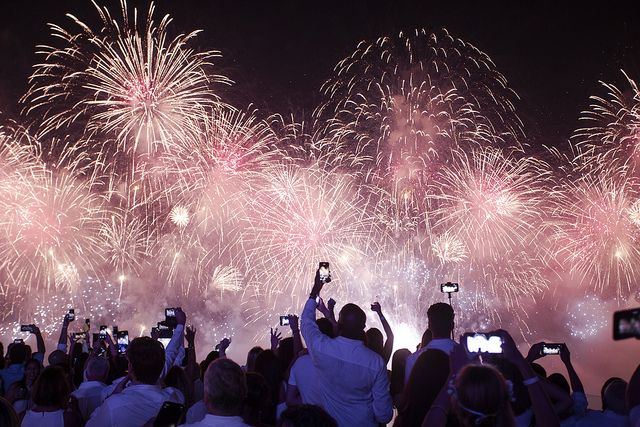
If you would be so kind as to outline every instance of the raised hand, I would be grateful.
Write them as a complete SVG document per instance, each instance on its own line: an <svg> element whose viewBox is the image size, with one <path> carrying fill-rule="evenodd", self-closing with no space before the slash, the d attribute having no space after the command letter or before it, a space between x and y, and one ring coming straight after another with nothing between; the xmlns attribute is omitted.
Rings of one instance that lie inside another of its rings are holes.
<svg viewBox="0 0 640 427"><path fill-rule="evenodd" d="M376 301L371 304L371 310L380 315L382 314L382 312L380 303Z"/></svg>
<svg viewBox="0 0 640 427"><path fill-rule="evenodd" d="M271 350L275 350L278 346L281 339L281 334L282 333L278 332L278 328L276 326L275 331L272 327L270 333Z"/></svg>
<svg viewBox="0 0 640 427"><path fill-rule="evenodd" d="M288 317L289 321L289 325L291 329L292 332L294 333L299 331L299 319L297 315L293 314L289 314Z"/></svg>
<svg viewBox="0 0 640 427"><path fill-rule="evenodd" d="M197 331L195 327L192 325L186 327L185 336L185 338L189 346L193 346L195 341L195 336Z"/></svg>
<svg viewBox="0 0 640 427"><path fill-rule="evenodd" d="M568 346L564 343L563 343L560 350L560 358L562 362L566 365L571 364L570 352Z"/></svg>
<svg viewBox="0 0 640 427"><path fill-rule="evenodd" d="M527 355L526 360L530 363L531 363L538 359L543 357L542 351L543 345L544 347L544 342L540 342L532 345Z"/></svg>
<svg viewBox="0 0 640 427"><path fill-rule="evenodd" d="M336 302L333 298L329 298L329 300L327 302L327 306L329 310L333 312L334 308L336 304Z"/></svg>
<svg viewBox="0 0 640 427"><path fill-rule="evenodd" d="M214 348L220 352L220 354L224 354L226 353L226 349L230 346L231 340L232 339L224 337Z"/></svg>

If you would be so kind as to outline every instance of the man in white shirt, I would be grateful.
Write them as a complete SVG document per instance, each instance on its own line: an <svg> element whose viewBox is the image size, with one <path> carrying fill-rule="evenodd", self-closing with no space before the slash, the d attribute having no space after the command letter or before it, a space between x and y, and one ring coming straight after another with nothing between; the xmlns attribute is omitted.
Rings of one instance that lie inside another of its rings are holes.
<svg viewBox="0 0 640 427"><path fill-rule="evenodd" d="M301 330L317 373L318 388L324 404L324 409L337 421L339 426L376 427L380 424L388 423L392 418L393 410L386 367L381 357L366 347L362 341L365 335L366 315L362 309L354 304L346 304L340 312L338 322L339 336L333 340L321 332L316 323L317 298L324 284L317 270L314 286L302 314Z"/></svg>
<svg viewBox="0 0 640 427"><path fill-rule="evenodd" d="M291 407L296 405L305 404L324 406L322 400L318 387L317 376L317 372L310 355L307 353L297 358L290 369L290 375L288 381L286 400L287 406ZM333 339L333 327L330 321L326 318L316 319L316 323L322 333Z"/></svg>
<svg viewBox="0 0 640 427"><path fill-rule="evenodd" d="M405 369L405 385L408 381L412 370L419 356L428 349L436 349L444 352L450 354L456 344L451 338L452 332L454 328L454 312L451 306L446 303L439 302L430 306L427 313L428 321L428 328L432 333L432 340L425 346L408 356Z"/></svg>
<svg viewBox="0 0 640 427"><path fill-rule="evenodd" d="M102 404L102 393L106 386L105 383L109 374L109 363L104 357L92 356L87 362L85 370L85 380L80 384L79 388L71 394L77 399L79 408L84 421L88 420L95 409Z"/></svg>
<svg viewBox="0 0 640 427"><path fill-rule="evenodd" d="M156 416L165 400L184 404L184 397L174 389L163 389L157 384L165 365L165 351L160 342L148 337L140 337L133 340L127 349L128 369L128 377L131 381L124 380L117 386L112 395L105 400L103 404L96 409L87 423L85 427L138 427L144 425L147 421Z"/></svg>
<svg viewBox="0 0 640 427"><path fill-rule="evenodd" d="M201 421L191 424L187 424L183 427L249 427L240 416L247 393L246 375L240 366L229 359L224 358L213 361L209 366L205 374L204 384L205 388L204 395L204 400L207 410L207 414Z"/></svg>

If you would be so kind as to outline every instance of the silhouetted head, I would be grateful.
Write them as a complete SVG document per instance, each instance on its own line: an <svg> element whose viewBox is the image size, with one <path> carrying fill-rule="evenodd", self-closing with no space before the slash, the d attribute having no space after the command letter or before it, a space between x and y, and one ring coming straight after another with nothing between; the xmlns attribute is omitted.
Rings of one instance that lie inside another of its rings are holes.
<svg viewBox="0 0 640 427"><path fill-rule="evenodd" d="M323 317L316 320L316 323L319 329L323 334L332 338L334 338L334 332L332 323L326 318Z"/></svg>
<svg viewBox="0 0 640 427"><path fill-rule="evenodd" d="M32 400L34 405L54 407L60 409L64 408L69 398L71 389L66 376L63 370L56 366L48 366L43 370L34 384L32 390Z"/></svg>
<svg viewBox="0 0 640 427"><path fill-rule="evenodd" d="M568 394L571 394L571 390L570 385L566 378L560 373L553 373L547 377L547 380L553 384L559 387Z"/></svg>
<svg viewBox="0 0 640 427"><path fill-rule="evenodd" d="M135 380L145 384L156 384L164 368L165 360L165 352L164 348L160 342L149 337L138 337L131 341L127 349L127 357L129 364L129 373Z"/></svg>
<svg viewBox="0 0 640 427"><path fill-rule="evenodd" d="M258 355L264 351L260 346L254 346L254 347L250 349L247 355L246 368L246 372L251 372L255 371L255 362Z"/></svg>
<svg viewBox="0 0 640 427"><path fill-rule="evenodd" d="M452 402L456 415L462 426L515 426L515 420L509 402L509 395L506 383L499 371L489 365L466 365L457 376L454 395Z"/></svg>
<svg viewBox="0 0 640 427"><path fill-rule="evenodd" d="M49 354L48 359L48 363L51 367L53 365L57 366L64 367L68 366L69 362L69 358L67 354L63 351L59 350L54 350Z"/></svg>
<svg viewBox="0 0 640 427"><path fill-rule="evenodd" d="M428 329L432 331L433 339L450 338L454 327L454 312L450 304L440 302L430 306L427 312L429 326Z"/></svg>
<svg viewBox="0 0 640 427"><path fill-rule="evenodd" d="M339 314L338 325L341 336L355 340L364 340L365 336L364 331L366 324L366 314L360 307L352 303L347 303L341 310Z"/></svg>
<svg viewBox="0 0 640 427"><path fill-rule="evenodd" d="M619 415L627 415L626 401L625 399L627 386L627 382L623 380L614 380L609 383L604 390L604 401L608 410L612 411Z"/></svg>
<svg viewBox="0 0 640 427"><path fill-rule="evenodd" d="M269 393L269 388L263 376L255 372L246 372L247 392L247 396L245 400L244 409L245 415L254 418L259 418L259 414L265 411L268 405ZM261 421L258 419L253 419L258 423Z"/></svg>
<svg viewBox="0 0 640 427"><path fill-rule="evenodd" d="M204 380L204 376L208 367L210 363L219 358L219 352L215 350L209 352L206 358L200 364L200 377L203 382Z"/></svg>
<svg viewBox="0 0 640 427"><path fill-rule="evenodd" d="M106 382L108 378L109 374L110 367L109 363L107 359L103 357L90 357L86 363L85 374L87 381L95 381Z"/></svg>
<svg viewBox="0 0 640 427"><path fill-rule="evenodd" d="M20 364L24 363L27 358L28 352L26 347L24 343L14 343L9 346L8 357L10 361L10 364Z"/></svg>
<svg viewBox="0 0 640 427"><path fill-rule="evenodd" d="M206 370L204 384L204 401L209 413L221 416L237 416L241 414L243 405L247 396L247 386L245 374L239 365L229 359L218 359L212 362Z"/></svg>
<svg viewBox="0 0 640 427"><path fill-rule="evenodd" d="M283 371L285 371L288 369L294 358L293 345L293 337L286 337L279 342L278 347L276 353L281 363Z"/></svg>
<svg viewBox="0 0 640 427"><path fill-rule="evenodd" d="M426 347L431 341L433 338L433 334L431 330L427 328L424 332L421 339L420 348Z"/></svg>
<svg viewBox="0 0 640 427"><path fill-rule="evenodd" d="M380 355L383 356L384 348L384 338L381 331L376 328L371 328L366 331L366 344L368 348Z"/></svg>
<svg viewBox="0 0 640 427"><path fill-rule="evenodd" d="M602 409L603 411L607 409L608 409L605 400L605 390L609 384L615 381L625 381L621 378L617 377L610 377L604 382L602 387L601 390L601 395Z"/></svg>
<svg viewBox="0 0 640 427"><path fill-rule="evenodd" d="M411 353L409 349L404 348L395 351L392 357L392 367L391 372L390 387L392 396L403 392L404 386L404 382L406 362L408 357Z"/></svg>
<svg viewBox="0 0 640 427"><path fill-rule="evenodd" d="M412 370L400 401L398 411L403 425L421 425L422 421L436 397L446 382L449 374L449 358L447 354L439 350L433 349L428 349L419 356Z"/></svg>

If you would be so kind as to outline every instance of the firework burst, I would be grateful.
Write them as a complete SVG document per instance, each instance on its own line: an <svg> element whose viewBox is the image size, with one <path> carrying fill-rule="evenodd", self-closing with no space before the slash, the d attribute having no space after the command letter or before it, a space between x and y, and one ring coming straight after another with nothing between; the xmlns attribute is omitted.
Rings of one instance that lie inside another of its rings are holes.
<svg viewBox="0 0 640 427"><path fill-rule="evenodd" d="M96 152L109 156L113 154L106 143L111 139L115 139L117 150L129 156L136 153L153 153L159 150L166 151L172 142L179 141L194 117L199 117L210 107L220 103L212 89L217 84L230 82L225 78L210 72L212 59L220 55L216 51L197 52L188 46L198 32L183 34L171 39L167 30L171 20L167 14L157 26L153 19L155 8L151 2L145 22L138 22L138 11L130 12L126 2L121 0L121 22L112 16L108 9L94 4L103 24L96 31L73 15L68 15L76 26L76 32L51 23L52 36L63 43L61 47L41 46L38 53L44 56L44 62L37 65L30 81L30 89L24 98L25 112L28 116L42 116L41 132L45 133L68 128L90 134L85 136L86 150L96 144L101 145Z"/></svg>

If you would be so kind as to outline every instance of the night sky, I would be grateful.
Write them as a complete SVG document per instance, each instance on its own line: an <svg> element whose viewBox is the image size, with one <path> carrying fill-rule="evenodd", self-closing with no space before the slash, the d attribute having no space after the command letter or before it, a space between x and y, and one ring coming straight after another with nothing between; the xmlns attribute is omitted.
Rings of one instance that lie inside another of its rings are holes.
<svg viewBox="0 0 640 427"><path fill-rule="evenodd" d="M588 5L584 2L491 2L324 1L311 2L291 1L163 1L156 2L158 15L168 13L174 17L173 31L185 32L200 28L205 31L196 39L199 49L220 49L225 57L217 62L221 72L237 82L225 99L239 108L253 103L266 113L297 113L299 118L308 117L318 100L318 89L340 59L350 54L360 40L372 40L382 35L395 35L401 30L445 27L454 36L472 44L487 53L522 98L518 110L534 143L562 144L577 125L580 111L588 106L590 94L604 94L597 80L604 80L624 87L623 68L634 78L640 74L640 15L632 12L631 2L596 3ZM37 58L34 53L35 44L52 42L46 23L53 22L72 28L64 13L71 12L86 22L97 22L97 14L88 0L66 0L44 1L29 0L5 2L0 18L0 110L14 118L18 111L17 100L25 91L30 68ZM115 14L119 4L116 0L99 2L108 5ZM146 11L147 2L135 0L134 4Z"/></svg>

